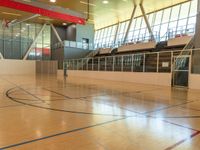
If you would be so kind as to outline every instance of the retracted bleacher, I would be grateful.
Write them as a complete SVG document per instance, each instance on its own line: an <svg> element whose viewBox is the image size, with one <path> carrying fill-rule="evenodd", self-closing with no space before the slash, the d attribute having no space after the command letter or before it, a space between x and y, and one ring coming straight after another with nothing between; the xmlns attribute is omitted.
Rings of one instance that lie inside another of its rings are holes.
<svg viewBox="0 0 200 150"><path fill-rule="evenodd" d="M192 38L192 36L185 35L181 35L179 36L175 36L177 37L168 40L167 46L169 47L182 46L188 44Z"/></svg>
<svg viewBox="0 0 200 150"><path fill-rule="evenodd" d="M123 45L118 48L118 52L120 53L121 52L136 51L143 50L149 50L154 49L156 48L156 44L158 44L154 41L150 41L148 42L134 43L130 43Z"/></svg>
<svg viewBox="0 0 200 150"><path fill-rule="evenodd" d="M110 54L112 50L111 48L102 48L99 50L99 54L102 55Z"/></svg>

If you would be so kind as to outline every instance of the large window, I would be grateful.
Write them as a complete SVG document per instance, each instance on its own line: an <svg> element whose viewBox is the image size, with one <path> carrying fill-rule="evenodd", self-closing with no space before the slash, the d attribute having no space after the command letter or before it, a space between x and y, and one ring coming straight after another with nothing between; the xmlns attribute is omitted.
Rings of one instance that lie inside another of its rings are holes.
<svg viewBox="0 0 200 150"><path fill-rule="evenodd" d="M194 34L195 30L196 19L197 9L197 0L194 0L184 3L168 8L148 14L147 15L148 20L154 35L156 41L164 41L174 37L181 34ZM106 37L111 37L110 33L108 28L113 28L113 27L117 28L117 25L112 26L107 28L107 27L96 31L95 36L95 43L96 47L103 47L112 46L116 45L123 44L125 35L129 22L130 21L126 21L126 22L119 23L118 28L117 37L114 44L114 34L117 32L113 32L113 37L111 42ZM150 39L150 35L143 17L138 17L133 19L126 41L128 43L130 42L147 41ZM107 32L102 32L105 31Z"/></svg>
<svg viewBox="0 0 200 150"><path fill-rule="evenodd" d="M116 42L118 44L119 44L123 43L126 31L127 31L127 26L128 28L129 21L125 21L127 22L123 22L119 24L117 35L115 43Z"/></svg>
<svg viewBox="0 0 200 150"><path fill-rule="evenodd" d="M117 30L117 25L114 25L109 27L96 31L95 34L95 41L94 39L95 43L93 44L95 44L95 48L102 47L109 47L113 45L114 43L115 37Z"/></svg>
<svg viewBox="0 0 200 150"><path fill-rule="evenodd" d="M42 26L41 24L27 23L22 23L16 24L13 26L3 28L2 25L3 21L1 19L0 21L0 51L4 57L4 58L9 59L22 59L29 48L33 42L40 30L41 30ZM40 59L38 60L45 59L50 59L50 26L47 25L44 30L43 32L38 38L35 45L32 48L28 58L31 59Z"/></svg>

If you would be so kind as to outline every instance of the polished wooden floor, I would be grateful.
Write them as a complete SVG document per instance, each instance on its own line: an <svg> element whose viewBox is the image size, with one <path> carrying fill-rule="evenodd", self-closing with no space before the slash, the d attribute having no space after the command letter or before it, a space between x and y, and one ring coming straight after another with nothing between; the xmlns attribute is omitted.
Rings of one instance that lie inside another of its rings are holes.
<svg viewBox="0 0 200 150"><path fill-rule="evenodd" d="M50 76L0 76L0 149L21 150L173 150L200 150L200 91L180 89L173 89L165 87L128 83L99 80L91 80L84 78L74 78L70 77L66 79L62 77Z"/></svg>

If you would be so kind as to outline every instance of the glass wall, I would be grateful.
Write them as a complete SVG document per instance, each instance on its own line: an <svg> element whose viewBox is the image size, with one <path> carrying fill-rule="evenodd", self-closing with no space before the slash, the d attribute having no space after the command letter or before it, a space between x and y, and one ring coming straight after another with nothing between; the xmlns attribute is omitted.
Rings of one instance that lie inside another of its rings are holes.
<svg viewBox="0 0 200 150"><path fill-rule="evenodd" d="M26 23L22 23L11 26L7 28L2 26L3 21L1 19L0 22L0 51L6 60L7 59L22 59L24 56L26 52L33 42L40 30L41 30L42 26L41 24ZM50 34L51 34L50 30L50 26L46 26L43 32L39 36L37 40L35 45L33 46L28 58L30 59L39 60L46 59L50 59Z"/></svg>
<svg viewBox="0 0 200 150"><path fill-rule="evenodd" d="M103 46L107 47L110 46L114 44L115 36L116 31L117 33L117 25L113 25L113 26L108 27L101 30L99 30L95 32L95 38L94 42L96 43L94 43L96 47L105 47Z"/></svg>
<svg viewBox="0 0 200 150"><path fill-rule="evenodd" d="M196 19L197 9L197 0L194 0L184 3L171 7L161 10L148 14L147 15L148 20L152 29L154 35L157 42L161 41L165 41L171 38L172 38L183 35L194 34L195 30ZM95 33L95 47L98 48L105 47L109 47L123 44L124 38L125 33L126 33L129 21L126 21L115 25L98 30ZM150 40L150 36L143 17L141 15L141 17L134 18L131 24L131 27L129 31L128 36L126 40L126 43L135 42L146 41ZM111 33L104 32L108 30L108 28L118 28L118 31L113 32L112 34L113 38L116 34L116 40L111 42L113 42L112 46L109 40L111 38L105 38L105 36L110 37L111 37Z"/></svg>

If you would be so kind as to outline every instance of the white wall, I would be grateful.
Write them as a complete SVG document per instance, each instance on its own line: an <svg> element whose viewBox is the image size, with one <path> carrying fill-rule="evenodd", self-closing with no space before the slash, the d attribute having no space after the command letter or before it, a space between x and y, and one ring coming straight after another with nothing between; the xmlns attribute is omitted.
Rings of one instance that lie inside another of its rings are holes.
<svg viewBox="0 0 200 150"><path fill-rule="evenodd" d="M36 65L35 61L23 60L11 60L5 59L7 60L3 59L5 60L0 60L0 75L35 75L36 70L35 72Z"/></svg>
<svg viewBox="0 0 200 150"><path fill-rule="evenodd" d="M115 81L129 82L136 83L149 84L154 85L171 86L171 73L145 73L127 72L107 72L89 71L73 71L69 70L68 73L69 76L80 77L96 79L108 80ZM61 72L57 74L62 74Z"/></svg>
<svg viewBox="0 0 200 150"><path fill-rule="evenodd" d="M147 84L156 85L167 86L171 87L171 80L172 76L171 73L146 73L128 72L103 72L93 71L76 71L68 70L68 75L72 77L79 77L97 79L107 80L116 81L129 82L136 83ZM188 88L191 89L196 89L200 90L200 74L190 74L189 77L189 84ZM58 70L58 74L59 76L63 76L63 70Z"/></svg>
<svg viewBox="0 0 200 150"><path fill-rule="evenodd" d="M92 24L81 25L77 24L76 27L76 41L78 42L82 42L82 38L84 38L89 39L89 43L92 44L93 44L94 40L94 30L95 32L94 27L94 25Z"/></svg>
<svg viewBox="0 0 200 150"><path fill-rule="evenodd" d="M200 91L200 74L190 74L189 77L189 88L192 89L199 89Z"/></svg>

